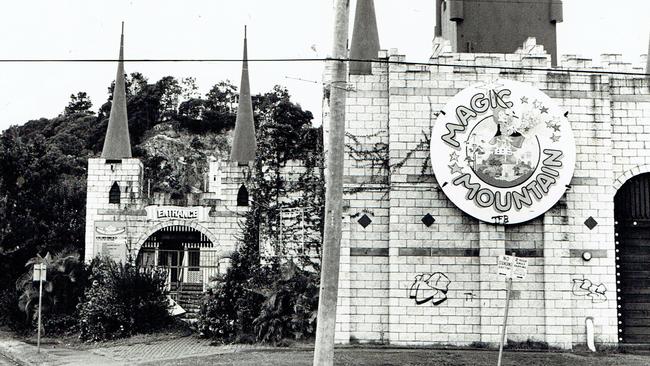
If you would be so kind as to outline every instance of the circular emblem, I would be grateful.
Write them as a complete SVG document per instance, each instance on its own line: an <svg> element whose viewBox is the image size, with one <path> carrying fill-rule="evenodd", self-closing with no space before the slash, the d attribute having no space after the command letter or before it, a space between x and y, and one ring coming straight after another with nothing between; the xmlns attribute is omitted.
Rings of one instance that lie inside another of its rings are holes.
<svg viewBox="0 0 650 366"><path fill-rule="evenodd" d="M575 144L572 132L563 110L544 93L528 84L509 80L499 80L490 84L480 83L463 90L451 99L440 113L433 129L431 141L431 158L433 171L440 186L449 199L464 212L480 220L493 223L510 224L525 222L542 214L552 207L563 195L572 177L575 163Z"/></svg>

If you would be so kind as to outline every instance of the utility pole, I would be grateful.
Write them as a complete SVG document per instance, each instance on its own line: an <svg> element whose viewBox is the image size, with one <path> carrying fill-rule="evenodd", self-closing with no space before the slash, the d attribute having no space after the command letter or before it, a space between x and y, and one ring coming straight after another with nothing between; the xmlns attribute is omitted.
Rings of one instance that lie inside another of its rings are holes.
<svg viewBox="0 0 650 366"><path fill-rule="evenodd" d="M325 223L322 256L320 291L314 361L314 366L333 366L334 352L334 344L339 275L342 216L343 173L344 155L345 117L345 106L347 90L341 86L347 83L347 66L345 61L339 61L347 58L347 50L349 11L349 0L335 0L335 24L333 42L333 58L331 62L332 72L330 88L330 125L328 137L328 149L326 159L327 169L326 182Z"/></svg>

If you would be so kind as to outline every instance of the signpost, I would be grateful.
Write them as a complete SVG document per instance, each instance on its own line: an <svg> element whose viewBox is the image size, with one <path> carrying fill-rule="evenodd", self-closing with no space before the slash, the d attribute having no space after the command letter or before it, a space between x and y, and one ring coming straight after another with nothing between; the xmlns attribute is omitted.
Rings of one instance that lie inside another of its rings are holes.
<svg viewBox="0 0 650 366"><path fill-rule="evenodd" d="M500 343L498 361L497 366L501 366L503 348L505 341L507 321L509 309L510 294L512 286L512 279L515 278L524 279L527 274L528 260L523 258L517 258L514 252L512 256L502 255L498 257L498 274L506 276L506 302Z"/></svg>
<svg viewBox="0 0 650 366"><path fill-rule="evenodd" d="M46 281L46 268L45 264L41 263L36 263L38 264L34 264L33 271L33 281L39 281L39 295L38 318L38 324L37 347L37 352L40 353L41 326L42 323L41 318L42 296L43 285L43 281Z"/></svg>

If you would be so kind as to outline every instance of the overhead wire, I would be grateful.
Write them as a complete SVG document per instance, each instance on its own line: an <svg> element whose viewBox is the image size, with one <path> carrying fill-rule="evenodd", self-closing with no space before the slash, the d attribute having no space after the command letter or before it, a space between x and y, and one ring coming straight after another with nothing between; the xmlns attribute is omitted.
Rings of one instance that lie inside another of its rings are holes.
<svg viewBox="0 0 650 366"><path fill-rule="evenodd" d="M348 58L340 59L326 57L324 58L249 58L247 62L329 62L333 61L350 62L374 62L387 64L438 67L454 67L465 68L510 70L519 71L552 72L607 75L622 75L629 76L650 77L650 73L589 68L544 67L524 66L490 65L481 65L466 63L419 62L391 60L387 58L371 59ZM160 63L169 62L174 63L187 62L191 63L196 62L206 62L210 63L227 62L243 62L244 60L240 58L188 58L162 59L142 58L140 59L125 59L124 62L139 63L153 62ZM0 63L110 63L114 63L120 61L116 59L56 59L0 59Z"/></svg>

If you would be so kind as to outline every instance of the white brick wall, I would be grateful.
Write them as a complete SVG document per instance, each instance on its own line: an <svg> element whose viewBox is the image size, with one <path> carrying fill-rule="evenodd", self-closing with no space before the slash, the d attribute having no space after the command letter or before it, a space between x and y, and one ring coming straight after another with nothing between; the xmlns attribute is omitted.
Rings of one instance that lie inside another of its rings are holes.
<svg viewBox="0 0 650 366"><path fill-rule="evenodd" d="M125 250L135 258L145 240L155 232L163 227L174 225L184 225L192 227L206 234L214 244L214 249L219 250L227 258L236 248L241 218L247 207L238 207L236 197L240 186L245 180L246 167L239 166L235 163L221 162L222 177L221 196L211 208L212 214L204 221L193 220L151 219L147 217L144 208L150 204L143 190L143 166L139 159L123 159L120 164L107 164L104 159L93 158L88 161L88 180L86 218L85 261L91 260L100 250L94 243L94 227L96 221L110 221L127 222L127 244ZM109 190L115 181L121 186L121 204L109 204ZM207 194L206 198L214 198L213 195Z"/></svg>
<svg viewBox="0 0 650 366"><path fill-rule="evenodd" d="M353 91L347 95L346 131L357 140L347 137L348 151L345 169L346 213L349 223L345 225L342 263L340 305L344 305L344 312L339 311L337 341L388 342L398 344L497 342L505 298L505 282L495 274L496 255L514 251L529 257L529 274L525 281L514 281L507 338L522 341L532 339L567 348L585 341L584 321L587 316L594 317L598 343L617 343L617 326L613 212L613 197L617 188L634 175L650 171L650 97L647 80L632 77L558 72L374 63L372 75L349 77ZM527 223L503 227L481 223L458 210L439 188L428 165L421 174L430 151L417 147L429 134L437 113L456 93L474 83L494 81L499 78L507 78L534 84L569 112L568 116L576 141L576 165L571 187L557 205L544 215ZM509 67L550 67L550 58L516 54L463 54L443 53L430 62L467 65L482 64ZM450 280L446 301L436 306L429 304L417 305L407 294L416 274L444 273ZM607 286L607 301L599 304L572 294L573 279L584 278ZM564 58L561 67L593 68L591 61L574 56ZM364 160L354 151L385 146L384 156L367 155ZM604 57L605 67L622 67L615 55ZM391 61L403 61L404 57L393 51L379 55ZM420 220L428 212L437 221L428 229ZM365 229L356 222L364 213L374 221ZM598 252L599 256L586 263L581 257L583 251ZM590 215L599 223L592 231L583 223ZM378 169L381 158L387 158L390 169Z"/></svg>

